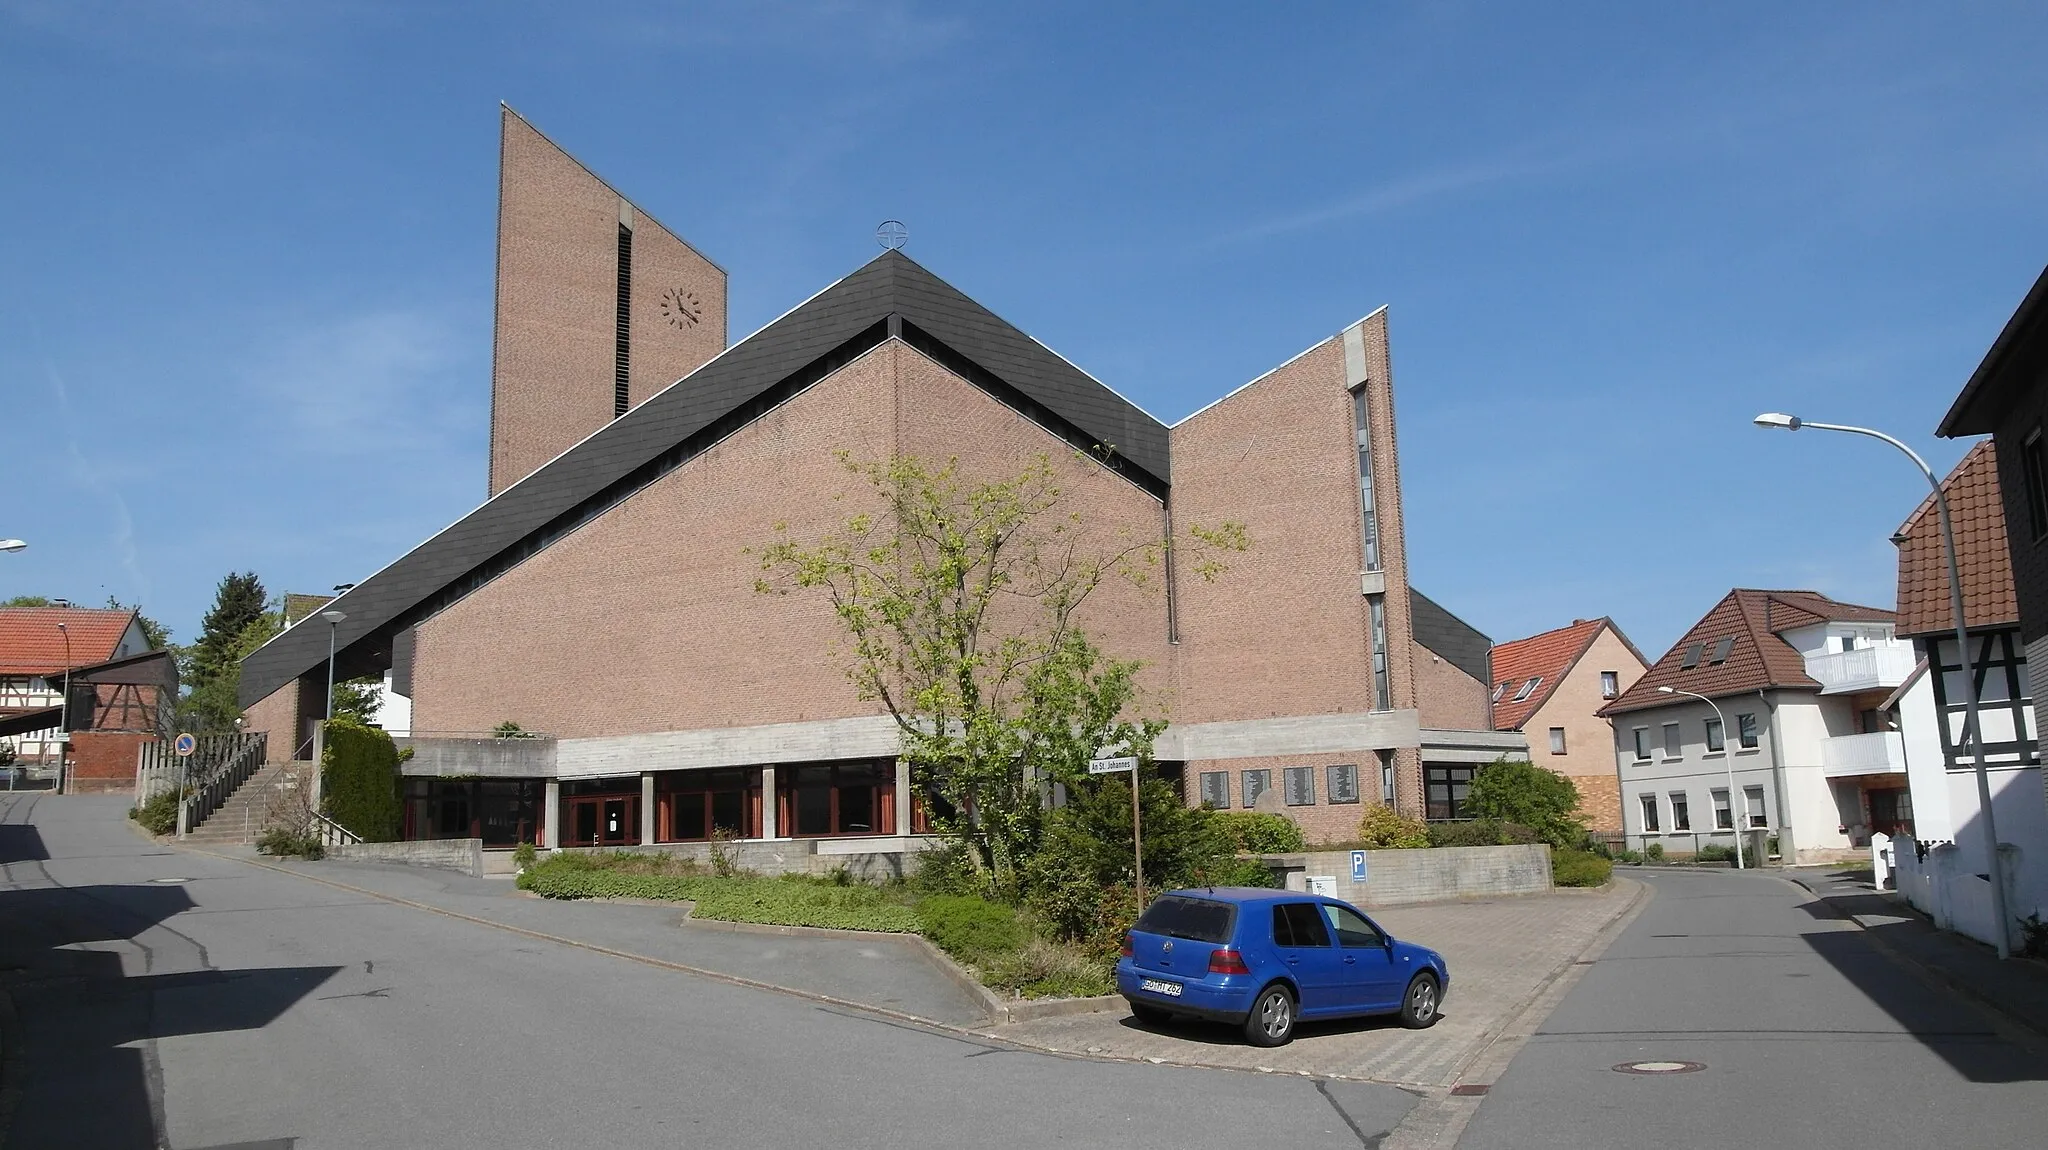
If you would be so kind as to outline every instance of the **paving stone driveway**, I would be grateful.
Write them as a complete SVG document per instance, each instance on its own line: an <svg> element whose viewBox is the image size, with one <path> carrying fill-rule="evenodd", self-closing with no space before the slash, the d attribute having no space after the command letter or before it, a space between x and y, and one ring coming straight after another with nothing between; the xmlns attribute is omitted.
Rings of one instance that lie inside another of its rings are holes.
<svg viewBox="0 0 2048 1150"><path fill-rule="evenodd" d="M1577 960L1604 927L1631 908L1643 887L1623 879L1602 892L1562 890L1546 895L1387 909L1371 912L1392 934L1440 950L1450 967L1452 982L1440 1022L1428 1030L1410 1031L1389 1019L1303 1025L1290 1045L1275 1049L1251 1047L1231 1028L1187 1023L1156 1030L1138 1026L1123 1010L1043 1019L1004 1026L997 1033L1009 1041L1056 1051L1175 1063L1361 1079L1416 1086L1445 1087L1559 973Z"/></svg>

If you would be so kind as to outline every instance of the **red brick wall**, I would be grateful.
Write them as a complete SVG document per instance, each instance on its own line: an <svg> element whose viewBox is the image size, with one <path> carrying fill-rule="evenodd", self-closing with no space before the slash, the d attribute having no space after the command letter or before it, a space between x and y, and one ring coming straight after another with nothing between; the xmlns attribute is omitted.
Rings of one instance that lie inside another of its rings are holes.
<svg viewBox="0 0 2048 1150"><path fill-rule="evenodd" d="M1419 643L1412 643L1411 657L1415 671L1417 705L1421 727L1433 729L1490 730L1488 718L1489 688Z"/></svg>
<svg viewBox="0 0 2048 1150"><path fill-rule="evenodd" d="M265 749L267 762L290 762L297 725L298 699L298 680L293 680L245 709L243 730L247 732L265 732L268 736Z"/></svg>
<svg viewBox="0 0 2048 1150"><path fill-rule="evenodd" d="M72 793L132 792L135 786L139 746L156 741L156 735L136 732L75 731L71 736L72 745L68 787Z"/></svg>
<svg viewBox="0 0 2048 1150"><path fill-rule="evenodd" d="M619 226L622 200L618 193L508 109L503 115L490 475L493 496L601 427L613 417ZM724 350L726 335L725 274L650 218L631 209L634 244L631 317L630 403L636 404ZM676 327L663 316L662 296L671 288L694 295L702 322Z"/></svg>
<svg viewBox="0 0 2048 1150"><path fill-rule="evenodd" d="M1228 773L1231 787L1230 810L1242 811L1244 772L1268 769L1273 791L1284 799L1284 769L1307 766L1315 768L1315 806L1283 806L1278 811L1300 826L1308 843L1339 842L1355 839L1366 807L1379 801L1381 791L1380 760L1372 749L1337 753L1190 761L1185 769L1186 788L1193 803L1201 800L1201 773L1220 771ZM1327 765L1350 764L1358 766L1358 802L1332 805L1328 791Z"/></svg>

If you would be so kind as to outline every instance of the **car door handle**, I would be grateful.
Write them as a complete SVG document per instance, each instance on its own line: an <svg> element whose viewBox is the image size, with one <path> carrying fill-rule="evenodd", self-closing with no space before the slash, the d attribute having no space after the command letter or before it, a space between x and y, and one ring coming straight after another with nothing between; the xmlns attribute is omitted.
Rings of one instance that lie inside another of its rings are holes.
<svg viewBox="0 0 2048 1150"><path fill-rule="evenodd" d="M1290 965L1298 965L1299 959L1295 957L1291 957L1287 960Z"/></svg>
<svg viewBox="0 0 2048 1150"><path fill-rule="evenodd" d="M1346 954L1343 960L1345 964L1350 965L1355 964L1355 958Z"/></svg>

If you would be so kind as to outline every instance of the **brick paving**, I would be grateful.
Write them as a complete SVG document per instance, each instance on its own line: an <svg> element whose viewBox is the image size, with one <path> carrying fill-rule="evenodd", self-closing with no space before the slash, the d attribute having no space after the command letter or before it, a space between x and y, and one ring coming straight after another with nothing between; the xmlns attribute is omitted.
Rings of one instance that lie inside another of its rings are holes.
<svg viewBox="0 0 2048 1150"><path fill-rule="evenodd" d="M1429 1030L1409 1031L1390 1018L1303 1025L1290 1045L1270 1050L1251 1046L1232 1028L1188 1023L1156 1030L1138 1026L1123 1009L1016 1023L999 1029L1000 1037L1018 1044L1062 1052L1170 1063L1356 1079L1423 1087L1446 1087L1550 981L1577 960L1603 928L1648 893L1634 881L1620 880L1601 892L1559 891L1547 895L1384 909L1372 914L1392 935L1432 947L1445 955L1453 981L1439 1022Z"/></svg>

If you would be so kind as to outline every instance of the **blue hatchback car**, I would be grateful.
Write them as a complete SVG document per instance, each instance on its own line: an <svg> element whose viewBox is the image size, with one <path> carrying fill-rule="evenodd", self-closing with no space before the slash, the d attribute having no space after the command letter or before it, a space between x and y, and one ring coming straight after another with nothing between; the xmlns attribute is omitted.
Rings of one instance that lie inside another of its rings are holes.
<svg viewBox="0 0 2048 1150"><path fill-rule="evenodd" d="M1290 1041L1297 1021L1398 1013L1404 1026L1423 1029L1434 1024L1449 983L1447 963L1435 950L1392 938L1361 911L1336 899L1298 892L1252 888L1207 888L1172 891L1151 903L1128 934L1116 970L1117 987L1140 1022L1157 1023L1181 1016L1241 1025L1248 1041L1258 1046L1278 1046Z"/></svg>

